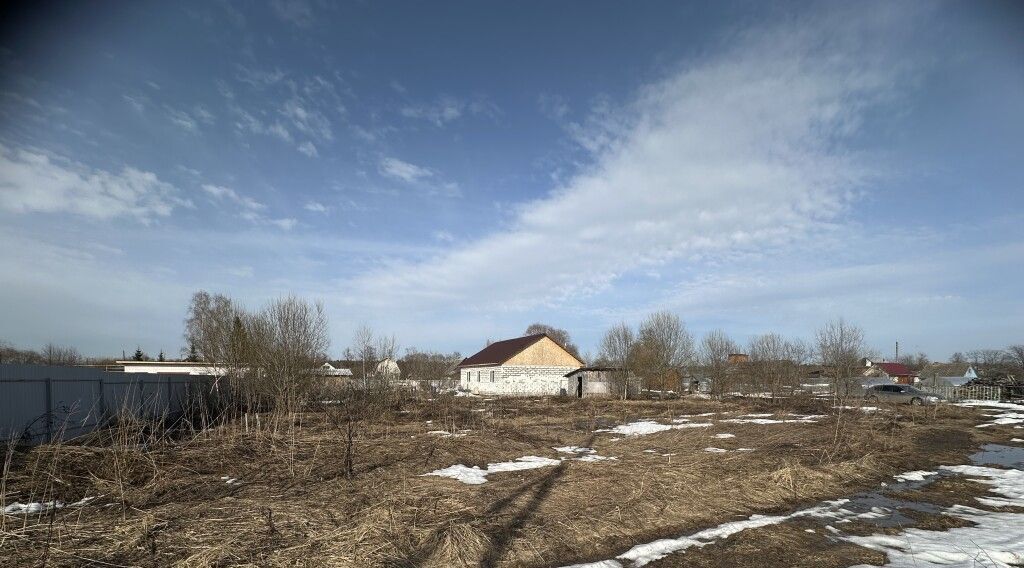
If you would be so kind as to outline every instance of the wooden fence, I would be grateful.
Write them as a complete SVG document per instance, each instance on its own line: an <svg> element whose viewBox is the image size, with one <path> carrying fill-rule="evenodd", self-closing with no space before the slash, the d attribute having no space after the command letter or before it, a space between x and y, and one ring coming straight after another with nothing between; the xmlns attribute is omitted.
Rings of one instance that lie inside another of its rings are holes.
<svg viewBox="0 0 1024 568"><path fill-rule="evenodd" d="M953 401L968 400L987 400L996 401L1003 400L1006 394L1003 387L991 386L936 386L932 387L921 387L924 391L940 394Z"/></svg>
<svg viewBox="0 0 1024 568"><path fill-rule="evenodd" d="M190 402L203 395L209 377L178 374L114 373L95 368L2 364L0 368L0 442L13 439L23 443L32 444L72 438L89 432L102 425L113 416L127 414L138 418L153 419L179 416Z"/></svg>

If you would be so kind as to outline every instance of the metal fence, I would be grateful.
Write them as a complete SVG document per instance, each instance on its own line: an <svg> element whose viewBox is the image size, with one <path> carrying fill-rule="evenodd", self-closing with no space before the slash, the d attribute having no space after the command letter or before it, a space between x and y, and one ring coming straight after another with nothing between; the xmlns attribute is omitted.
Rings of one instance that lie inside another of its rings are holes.
<svg viewBox="0 0 1024 568"><path fill-rule="evenodd" d="M1003 399L1005 395L1003 387L993 386L934 386L930 387L922 387L923 390L939 394L944 396L950 400L956 401L961 400L985 400L998 401Z"/></svg>
<svg viewBox="0 0 1024 568"><path fill-rule="evenodd" d="M105 423L110 417L126 414L140 418L174 417L180 415L194 395L201 393L207 377L182 374L113 373L96 368L1 364L0 369L0 440L14 439L31 444L72 438L89 432Z"/></svg>

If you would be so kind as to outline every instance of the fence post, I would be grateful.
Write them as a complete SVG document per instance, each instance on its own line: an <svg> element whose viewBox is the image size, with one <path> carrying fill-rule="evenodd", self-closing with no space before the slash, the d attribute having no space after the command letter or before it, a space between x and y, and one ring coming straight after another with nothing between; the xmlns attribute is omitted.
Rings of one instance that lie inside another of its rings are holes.
<svg viewBox="0 0 1024 568"><path fill-rule="evenodd" d="M99 379L99 411L100 415L97 421L100 424L106 421L107 413L105 393L105 374L101 372Z"/></svg>
<svg viewBox="0 0 1024 568"><path fill-rule="evenodd" d="M52 377L47 377L45 380L45 396L46 418L46 442L48 443L52 442L53 434L53 405L52 382Z"/></svg>

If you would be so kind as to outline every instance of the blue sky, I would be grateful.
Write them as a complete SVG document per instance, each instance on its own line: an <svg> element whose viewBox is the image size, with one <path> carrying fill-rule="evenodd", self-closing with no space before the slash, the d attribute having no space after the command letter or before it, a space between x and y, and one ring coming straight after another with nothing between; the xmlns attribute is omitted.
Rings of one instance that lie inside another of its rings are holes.
<svg viewBox="0 0 1024 568"><path fill-rule="evenodd" d="M865 328L870 344L885 354L897 338L903 348L944 358L954 351L1024 342L1024 304L1021 300L1024 211L1024 10L1013 2L815 3L707 2L581 3L383 2L341 4L301 0L267 2L63 3L10 9L0 28L0 338L25 348L56 340L97 356L135 349L178 351L187 299L197 289L226 293L254 307L285 293L325 300L332 324L332 354L340 354L360 324L395 335L404 347L473 352L489 339L512 337L536 320L567 328L584 350L594 352L605 328L663 308L677 312L696 335L720 327L741 341L767 330L808 339L821 322L840 315Z"/></svg>

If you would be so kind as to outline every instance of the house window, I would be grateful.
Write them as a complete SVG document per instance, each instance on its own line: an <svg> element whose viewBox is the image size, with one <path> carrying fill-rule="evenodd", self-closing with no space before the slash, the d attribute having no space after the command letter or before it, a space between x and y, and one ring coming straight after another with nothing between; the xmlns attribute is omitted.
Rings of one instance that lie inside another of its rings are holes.
<svg viewBox="0 0 1024 568"><path fill-rule="evenodd" d="M492 370L490 372L490 382L493 383L495 378L495 372L496 371Z"/></svg>
<svg viewBox="0 0 1024 568"><path fill-rule="evenodd" d="M465 377L467 382L470 382L471 378L471 372L467 371Z"/></svg>
<svg viewBox="0 0 1024 568"><path fill-rule="evenodd" d="M477 373L477 382L481 382L481 373L479 370Z"/></svg>

